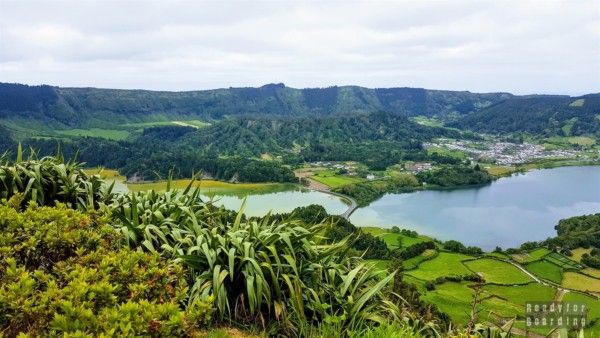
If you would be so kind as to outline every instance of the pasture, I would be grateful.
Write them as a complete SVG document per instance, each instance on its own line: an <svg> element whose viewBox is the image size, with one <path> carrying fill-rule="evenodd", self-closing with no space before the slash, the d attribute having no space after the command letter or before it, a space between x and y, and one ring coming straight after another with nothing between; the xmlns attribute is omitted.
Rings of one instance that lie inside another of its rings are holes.
<svg viewBox="0 0 600 338"><path fill-rule="evenodd" d="M524 266L528 271L541 278L546 279L555 283L561 284L562 278L562 268L559 266L546 260L538 260L540 261L531 262Z"/></svg>
<svg viewBox="0 0 600 338"><path fill-rule="evenodd" d="M332 170L322 170L315 173L311 178L318 182L326 185L332 188L340 187L341 186L361 182L365 180L359 177L355 177L337 174Z"/></svg>
<svg viewBox="0 0 600 338"><path fill-rule="evenodd" d="M459 276L472 274L472 272L464 265L462 261L473 258L471 256L455 253L441 252L434 259L423 261L418 267L418 269L408 271L405 273L423 280L433 280L439 277L454 275L459 275Z"/></svg>
<svg viewBox="0 0 600 338"><path fill-rule="evenodd" d="M374 227L362 227L363 231L377 237L379 237L384 240L388 247L388 248L393 249L398 248L399 238L401 242L401 247L408 247L421 242L429 241L430 238L420 235L416 237L407 236L400 233L392 233L389 229L385 229Z"/></svg>
<svg viewBox="0 0 600 338"><path fill-rule="evenodd" d="M580 262L583 255L583 254L588 253L588 254L591 252L592 248L577 248L572 250L571 251L571 259L577 262Z"/></svg>
<svg viewBox="0 0 600 338"><path fill-rule="evenodd" d="M588 323L593 322L593 324L591 327L587 327L584 331L587 337L600 337L600 299L595 299L591 297L578 293L574 292L570 292L565 294L562 301L574 302L578 302L585 303L588 309L587 318Z"/></svg>
<svg viewBox="0 0 600 338"><path fill-rule="evenodd" d="M539 248L532 251L523 253L515 254L512 255L512 257L516 262L521 263L527 263L531 262L536 261L547 255L551 253L551 251L545 248Z"/></svg>
<svg viewBox="0 0 600 338"><path fill-rule="evenodd" d="M592 292L596 293L600 295L600 279L590 277L576 272L568 271L563 274L562 285L567 288L583 291Z"/></svg>
<svg viewBox="0 0 600 338"><path fill-rule="evenodd" d="M582 267L579 263L568 258L560 254L553 252L544 257L546 258L545 259L551 262L560 266L565 269L576 269L578 270L582 268Z"/></svg>
<svg viewBox="0 0 600 338"><path fill-rule="evenodd" d="M436 250L432 249L427 249L420 255L403 261L403 265L404 269L409 270L416 269L421 263L430 259L433 259L438 253Z"/></svg>
<svg viewBox="0 0 600 338"><path fill-rule="evenodd" d="M464 263L466 266L474 272L482 275L487 283L510 284L524 284L532 281L532 279L523 272L511 264L498 260L490 258L481 258L474 260L468 261Z"/></svg>

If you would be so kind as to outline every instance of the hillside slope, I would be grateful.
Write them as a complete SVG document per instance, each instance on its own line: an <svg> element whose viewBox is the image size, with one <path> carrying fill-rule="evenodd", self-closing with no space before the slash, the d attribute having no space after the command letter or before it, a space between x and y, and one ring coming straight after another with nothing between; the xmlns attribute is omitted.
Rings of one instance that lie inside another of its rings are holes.
<svg viewBox="0 0 600 338"><path fill-rule="evenodd" d="M235 88L198 91L174 92L85 88L66 88L0 83L0 122L16 125L26 122L31 125L48 126L62 128L100 128L128 123L195 118L213 120L229 116L250 115L306 116L346 114L371 112L381 110L413 116L419 115L445 117L466 114L491 105L513 96L505 93L480 94L467 92L431 90L415 88L388 88L372 89L354 86L305 89L286 88L283 84L271 84L256 88Z"/></svg>
<svg viewBox="0 0 600 338"><path fill-rule="evenodd" d="M565 136L592 135L600 136L600 94L590 94L579 97L559 96L541 96L515 97L495 104L464 117L449 125L459 128L491 133L525 132L550 136L556 135Z"/></svg>

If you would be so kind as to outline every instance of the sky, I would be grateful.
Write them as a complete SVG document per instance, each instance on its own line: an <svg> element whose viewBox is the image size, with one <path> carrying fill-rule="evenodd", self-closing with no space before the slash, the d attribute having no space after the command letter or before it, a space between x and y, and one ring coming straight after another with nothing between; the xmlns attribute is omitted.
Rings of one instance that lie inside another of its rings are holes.
<svg viewBox="0 0 600 338"><path fill-rule="evenodd" d="M482 92L504 91L519 94L565 94L576 95L600 91L600 1L505 0L447 1L201 1L54 1L0 0L0 82L10 82L77 87L132 88L175 91L231 87L258 86L269 83L282 83L295 88L358 85L368 87L415 87Z"/></svg>

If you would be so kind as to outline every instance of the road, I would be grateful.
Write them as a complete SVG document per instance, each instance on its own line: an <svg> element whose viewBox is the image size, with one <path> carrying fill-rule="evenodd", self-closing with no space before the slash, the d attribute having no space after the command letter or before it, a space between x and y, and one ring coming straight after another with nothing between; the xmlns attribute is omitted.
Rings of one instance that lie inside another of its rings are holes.
<svg viewBox="0 0 600 338"><path fill-rule="evenodd" d="M358 204L353 198L346 195L334 192L326 185L311 178L314 173L311 171L304 171L302 172L296 172L296 177L303 178L307 180L309 184L308 188L313 189L312 190L328 194L338 197L350 202L350 205L347 210L343 213L338 215L348 220L352 213L358 208Z"/></svg>

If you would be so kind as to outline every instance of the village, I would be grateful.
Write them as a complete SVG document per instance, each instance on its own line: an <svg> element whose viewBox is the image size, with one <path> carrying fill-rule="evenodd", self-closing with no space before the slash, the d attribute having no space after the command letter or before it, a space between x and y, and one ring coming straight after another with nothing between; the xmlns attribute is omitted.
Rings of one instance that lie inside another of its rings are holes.
<svg viewBox="0 0 600 338"><path fill-rule="evenodd" d="M548 150L541 144L482 141L476 142L475 141L461 140L440 139L435 142L428 143L424 143L424 148L440 148L452 151L459 151L466 154L468 159L477 162L492 163L499 165L511 166L544 159L573 159L579 156L584 156L581 151L570 149L564 149Z"/></svg>

